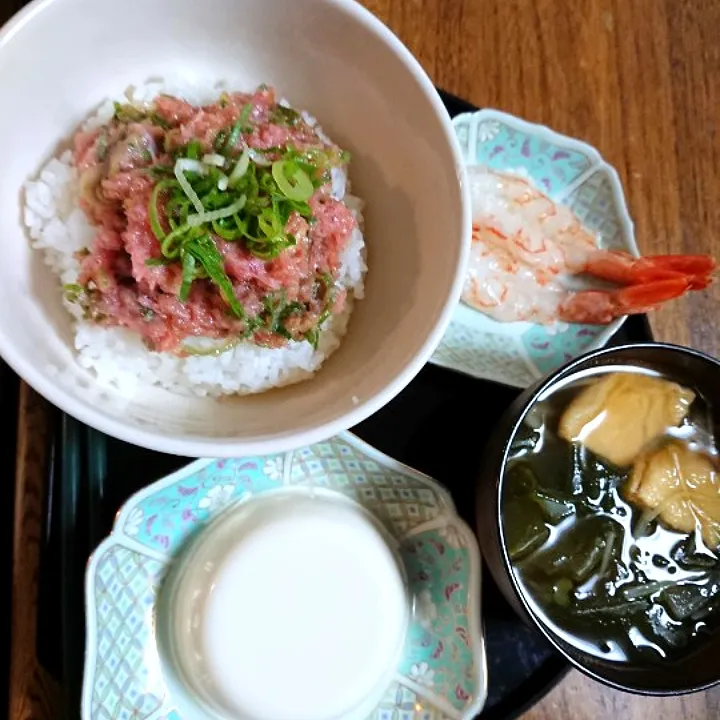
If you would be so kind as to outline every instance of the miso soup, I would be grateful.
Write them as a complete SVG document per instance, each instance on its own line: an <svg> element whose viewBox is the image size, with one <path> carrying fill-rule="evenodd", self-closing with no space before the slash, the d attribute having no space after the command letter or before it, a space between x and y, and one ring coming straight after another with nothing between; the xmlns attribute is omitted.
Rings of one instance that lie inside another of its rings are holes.
<svg viewBox="0 0 720 720"><path fill-rule="evenodd" d="M636 368L619 367L609 373L606 368L578 375L534 405L512 444L502 502L505 540L516 575L547 625L569 643L605 659L644 665L690 651L696 638L717 628L720 605L720 481L711 409L708 400L691 389Z"/></svg>

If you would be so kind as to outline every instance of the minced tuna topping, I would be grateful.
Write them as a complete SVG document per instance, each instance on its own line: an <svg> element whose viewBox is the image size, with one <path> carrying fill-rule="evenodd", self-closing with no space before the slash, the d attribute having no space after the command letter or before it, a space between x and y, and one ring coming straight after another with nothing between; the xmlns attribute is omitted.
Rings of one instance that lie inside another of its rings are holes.
<svg viewBox="0 0 720 720"><path fill-rule="evenodd" d="M112 121L90 132L79 132L74 139L74 160L80 176L81 207L97 231L92 246L81 251L78 283L65 288L67 298L82 305L86 318L108 326L122 326L140 334L149 349L184 354L192 353L192 338L210 338L219 342L214 352L243 340L278 348L293 340L317 345L322 323L343 309L346 294L338 285L342 254L357 223L354 214L332 191L333 173L346 173L349 155L327 140L307 118L276 101L273 89L263 86L252 94L224 93L214 105L196 106L176 97L160 96L150 106L116 105Z"/></svg>

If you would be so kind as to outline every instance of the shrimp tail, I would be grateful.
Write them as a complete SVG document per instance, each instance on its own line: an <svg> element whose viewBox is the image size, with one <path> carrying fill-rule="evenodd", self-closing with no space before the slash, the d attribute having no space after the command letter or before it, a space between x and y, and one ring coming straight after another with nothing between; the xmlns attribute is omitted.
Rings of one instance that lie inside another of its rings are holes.
<svg viewBox="0 0 720 720"><path fill-rule="evenodd" d="M590 254L583 268L585 272L597 278L623 285L639 285L663 280L686 279L691 285L690 290L703 289L708 286L716 267L716 262L712 257L704 255L658 255L636 258L625 252L598 250Z"/></svg>
<svg viewBox="0 0 720 720"><path fill-rule="evenodd" d="M571 293L563 300L558 309L559 320L571 323L606 325L614 319L625 315L646 313L657 308L665 302L680 297L692 289L696 289L693 284L692 276L679 276L668 278L608 291L594 290Z"/></svg>

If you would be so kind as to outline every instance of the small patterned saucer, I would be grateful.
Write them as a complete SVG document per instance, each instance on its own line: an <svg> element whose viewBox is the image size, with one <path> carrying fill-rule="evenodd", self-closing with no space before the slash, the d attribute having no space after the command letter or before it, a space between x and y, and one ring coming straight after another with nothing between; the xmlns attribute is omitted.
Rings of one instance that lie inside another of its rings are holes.
<svg viewBox="0 0 720 720"><path fill-rule="evenodd" d="M571 208L585 226L597 234L600 247L620 250L639 255L634 236L633 224L629 215L620 181L616 171L588 144L559 134L543 126L529 123L499 111L484 109L458 115L453 121L467 165L483 165L502 171L522 170L529 174L535 184L556 201ZM477 377L523 388L584 352L604 346L625 320L619 317L607 326L555 324L547 327L525 322L501 323L462 303L457 306L452 321L430 362Z"/></svg>
<svg viewBox="0 0 720 720"><path fill-rule="evenodd" d="M86 579L86 648L82 703L82 720L182 720L164 683L155 638L155 599L164 576L186 541L229 504L260 493L312 484L351 498L375 516L397 541L414 603L403 656L392 684L370 717L374 720L470 720L480 711L486 698L487 682L484 645L480 625L480 555L473 533L457 515L451 497L435 481L387 457L346 432L330 440L284 454L228 460L199 460L142 490L127 501L118 514L112 534L97 548L89 563Z"/></svg>

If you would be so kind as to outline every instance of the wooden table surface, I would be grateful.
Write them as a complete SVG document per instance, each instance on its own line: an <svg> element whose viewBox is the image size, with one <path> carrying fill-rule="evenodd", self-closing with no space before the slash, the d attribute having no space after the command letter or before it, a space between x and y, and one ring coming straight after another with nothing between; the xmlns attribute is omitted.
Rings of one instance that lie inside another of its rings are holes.
<svg viewBox="0 0 720 720"><path fill-rule="evenodd" d="M480 106L501 109L590 142L617 168L624 185L642 252L720 253L720 0L364 0L367 7L385 21L412 50L437 85ZM59 690L34 660L36 578L41 518L43 439L47 419L46 404L25 387L21 390L14 542L13 593L13 655L10 718L52 718L51 703ZM525 720L594 720L611 716L628 720L651 717L655 720L707 720L720 717L720 690L673 699L644 699L608 690L573 671L558 687L525 716ZM720 356L720 291L720 286L678 301L651 316L656 339L683 344ZM14 0L0 0L0 22L23 3Z"/></svg>
<svg viewBox="0 0 720 720"><path fill-rule="evenodd" d="M480 106L497 108L591 143L618 170L625 189L640 248L644 254L671 252L720 254L720 2L716 0L365 0L365 5L391 27L409 47L437 85ZM720 717L720 690L674 699L647 699L611 691L572 671L559 687L525 715L525 720L596 720L604 718L671 720L708 720ZM720 284L715 289L676 301L651 317L655 339L692 346L720 357Z"/></svg>

